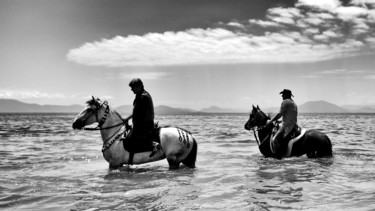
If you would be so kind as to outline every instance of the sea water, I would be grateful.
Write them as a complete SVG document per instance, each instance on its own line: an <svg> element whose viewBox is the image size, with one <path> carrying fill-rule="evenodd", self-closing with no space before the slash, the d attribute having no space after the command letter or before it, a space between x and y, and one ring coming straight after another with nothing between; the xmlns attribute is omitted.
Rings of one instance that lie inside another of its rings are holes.
<svg viewBox="0 0 375 211"><path fill-rule="evenodd" d="M110 171L101 153L102 141L98 131L75 131L71 126L75 114L0 114L0 210L7 210L287 210L375 210L375 114L299 114L299 124L306 129L316 129L327 134L333 143L334 158L309 159L304 156L277 160L263 157L260 153L252 132L244 130L244 125L248 118L248 114L167 115L157 115L156 120L161 125L179 126L192 132L198 143L197 167L193 169L182 166L177 170L169 170L167 160L132 166L125 166L119 170Z"/></svg>

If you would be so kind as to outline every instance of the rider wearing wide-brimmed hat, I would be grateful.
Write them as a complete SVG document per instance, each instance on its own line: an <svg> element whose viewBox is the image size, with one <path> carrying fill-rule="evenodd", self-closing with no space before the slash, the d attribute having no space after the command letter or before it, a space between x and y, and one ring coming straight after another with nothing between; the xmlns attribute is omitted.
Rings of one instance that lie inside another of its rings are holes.
<svg viewBox="0 0 375 211"><path fill-rule="evenodd" d="M282 117L282 125L273 137L271 141L273 146L276 157L280 159L284 155L288 142L290 138L291 131L297 127L297 121L298 109L296 104L291 97L293 96L291 90L285 89L279 93L282 95L283 101L282 101L279 113L275 115L272 119L267 122L267 126L268 125Z"/></svg>

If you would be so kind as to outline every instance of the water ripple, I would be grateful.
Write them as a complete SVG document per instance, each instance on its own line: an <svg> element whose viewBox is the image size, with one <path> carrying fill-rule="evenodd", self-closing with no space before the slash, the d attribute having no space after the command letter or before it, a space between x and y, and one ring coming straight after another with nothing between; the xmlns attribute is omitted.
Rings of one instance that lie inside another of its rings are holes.
<svg viewBox="0 0 375 211"><path fill-rule="evenodd" d="M1 114L0 140L0 208L4 210L192 210L277 210L281 209L302 210L342 210L375 209L373 197L375 176L375 120L374 115L356 114L302 114L299 118L299 124L308 129L316 129L328 134L333 143L334 158L309 159L304 156L279 160L263 157L260 153L252 133L243 129L243 125L247 120L248 114L158 116L158 121L166 125L180 126L192 132L199 142L197 164L197 168L193 169L183 167L177 170L170 171L166 160L136 166L125 166L120 169L111 171L101 153L102 141L99 132L73 131L70 126L75 114Z"/></svg>

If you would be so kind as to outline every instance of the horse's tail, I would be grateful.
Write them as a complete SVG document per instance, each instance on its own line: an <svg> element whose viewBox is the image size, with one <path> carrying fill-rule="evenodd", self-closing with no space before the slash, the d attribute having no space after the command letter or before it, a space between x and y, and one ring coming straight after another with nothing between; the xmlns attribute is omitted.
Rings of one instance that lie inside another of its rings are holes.
<svg viewBox="0 0 375 211"><path fill-rule="evenodd" d="M328 144L327 145L329 146L326 152L326 156L331 157L333 156L332 145L332 143L329 137L327 135L327 140Z"/></svg>
<svg viewBox="0 0 375 211"><path fill-rule="evenodd" d="M330 139L327 135L325 135L325 139L326 140L322 141L322 146L319 147L321 148L317 150L317 157L332 157L333 155L332 147L332 143Z"/></svg>
<svg viewBox="0 0 375 211"><path fill-rule="evenodd" d="M192 149L188 155L188 156L181 162L185 165L189 167L194 168L195 166L195 165L197 154L198 147L195 138L193 138L193 144Z"/></svg>

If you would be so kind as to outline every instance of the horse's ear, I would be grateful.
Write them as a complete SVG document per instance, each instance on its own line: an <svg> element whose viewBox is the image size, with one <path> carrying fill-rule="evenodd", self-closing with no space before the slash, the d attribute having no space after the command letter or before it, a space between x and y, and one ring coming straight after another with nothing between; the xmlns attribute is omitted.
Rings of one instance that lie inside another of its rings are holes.
<svg viewBox="0 0 375 211"><path fill-rule="evenodd" d="M101 104L97 101L99 100L100 102L99 98L94 98L96 97L92 96L92 105L98 106L99 105Z"/></svg>
<svg viewBox="0 0 375 211"><path fill-rule="evenodd" d="M253 109L255 109L257 108L253 105L252 104Z"/></svg>
<svg viewBox="0 0 375 211"><path fill-rule="evenodd" d="M259 106L257 104L257 109L259 109L260 110Z"/></svg>

